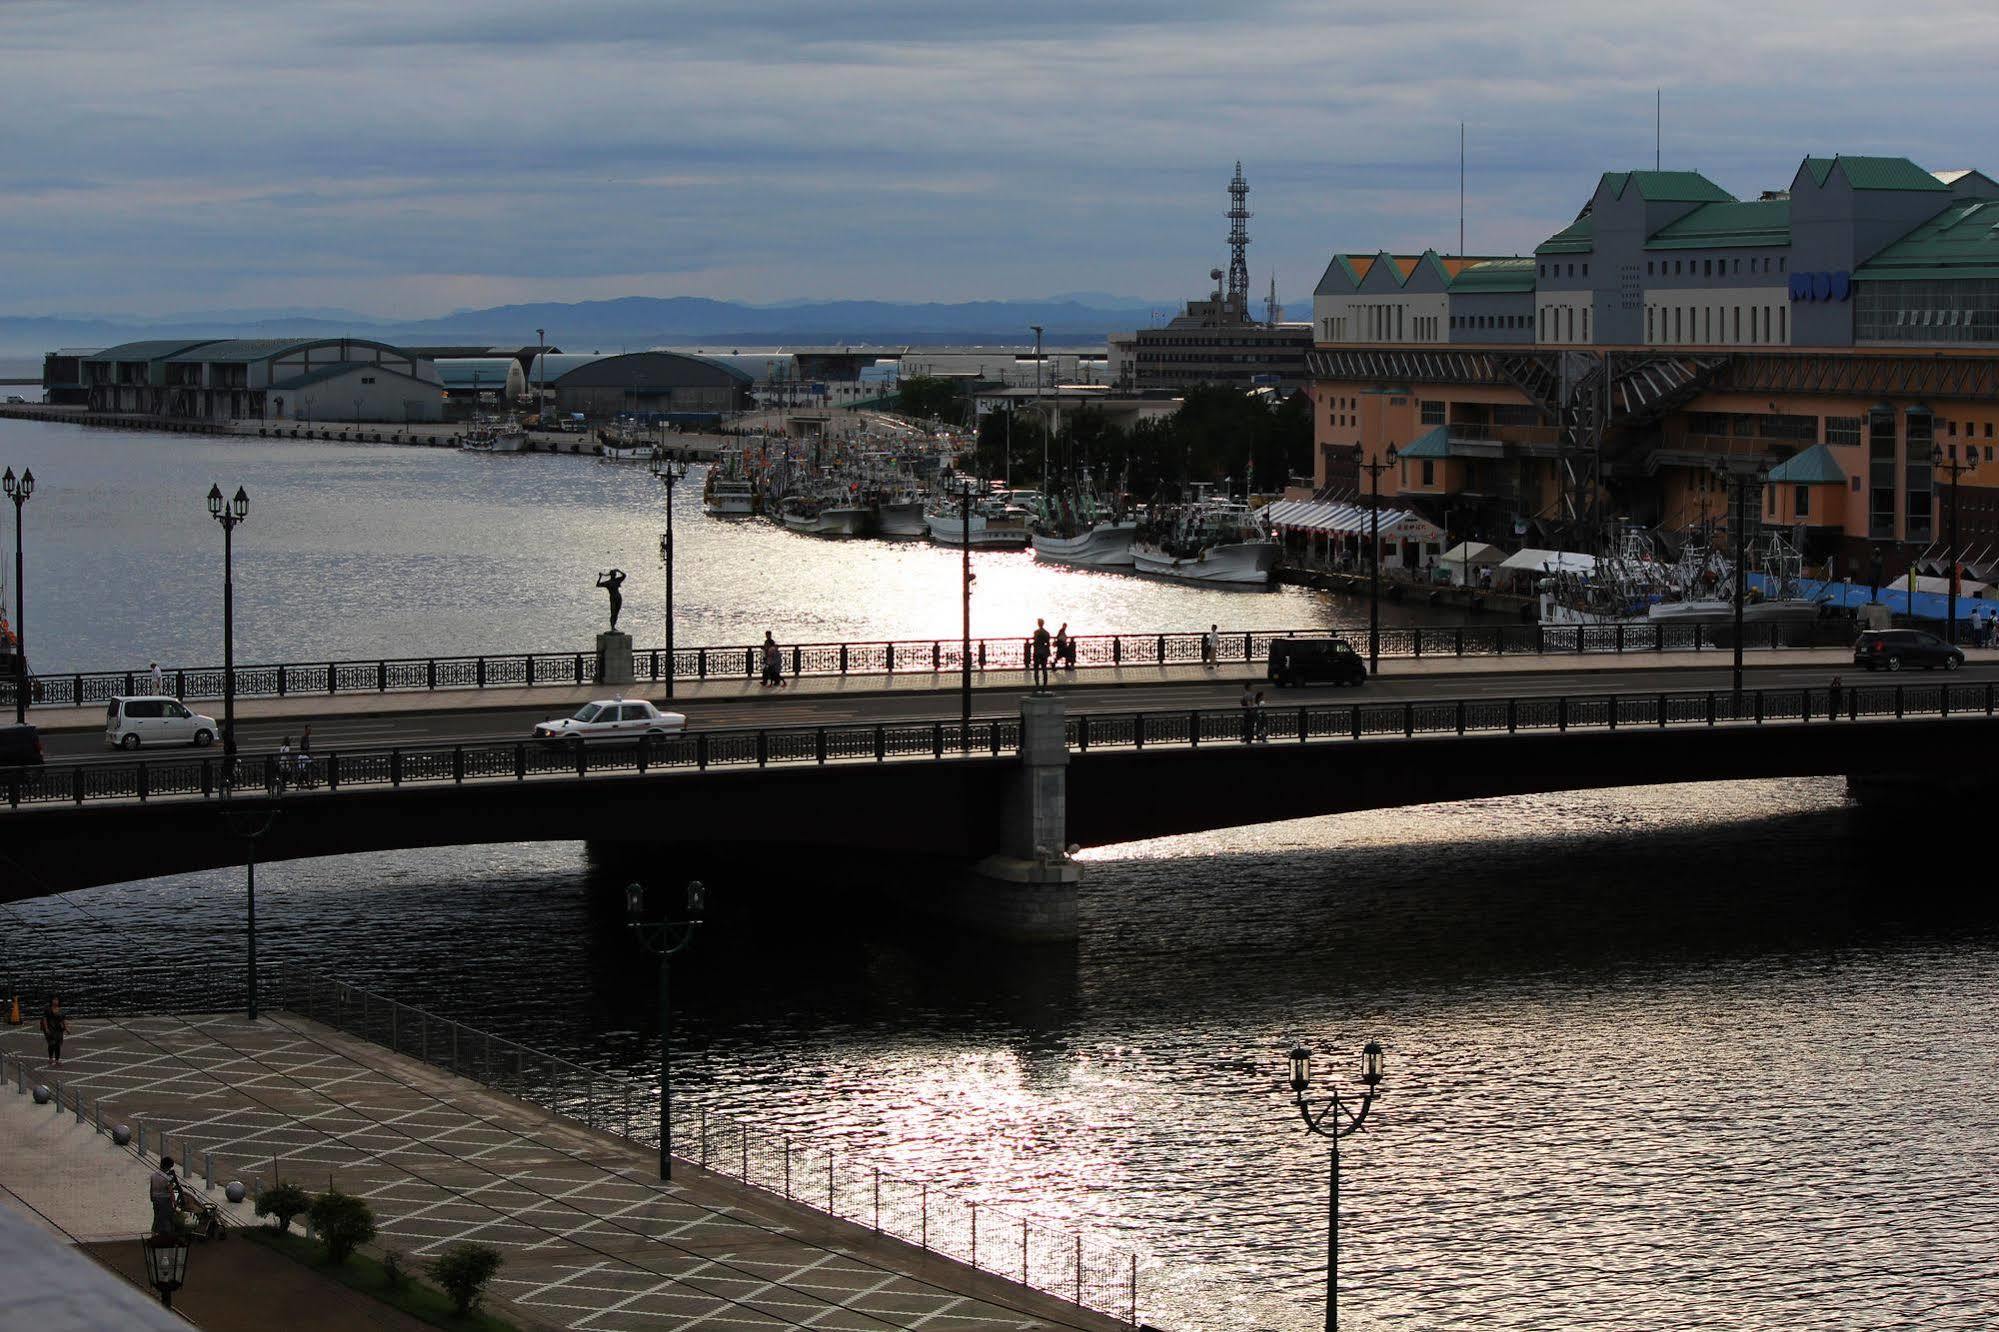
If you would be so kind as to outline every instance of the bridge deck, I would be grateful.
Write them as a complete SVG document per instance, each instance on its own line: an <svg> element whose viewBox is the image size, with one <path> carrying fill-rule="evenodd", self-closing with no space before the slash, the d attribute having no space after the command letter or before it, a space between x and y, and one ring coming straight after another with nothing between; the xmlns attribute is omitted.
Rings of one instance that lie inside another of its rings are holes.
<svg viewBox="0 0 1999 1332"><path fill-rule="evenodd" d="M665 702L660 684L643 681L620 688L599 685L370 692L237 700L238 722L297 720L302 723L356 716L387 716L515 709L555 714L615 693ZM1601 677L1623 672L1712 671L1728 666L1726 653L1649 652L1405 658L1385 660L1381 680L1532 676ZM806 676L788 679L781 690L762 687L755 680L723 679L678 682L674 701L695 706L793 698L854 705L852 717L865 718L868 700L935 696L941 713L960 687L957 673L921 671L895 675ZM1265 680L1264 668L1236 662L1210 669L1195 665L1130 665L1054 673L1058 691ZM1845 672L1856 682L1867 677L1852 670L1850 648L1755 650L1745 656L1750 669L1822 667L1828 675ZM46 731L89 731L103 725L103 705L92 702L81 707L34 707L29 719ZM1017 693L1033 685L1029 671L991 669L974 672L975 693ZM1965 649L1970 665L1999 664L1999 650ZM220 704L198 702L196 708L219 716ZM733 724L758 724L738 715Z"/></svg>
<svg viewBox="0 0 1999 1332"><path fill-rule="evenodd" d="M76 1020L62 1070L42 1070L38 1043L26 1027L0 1033L10 1075L24 1062L29 1079L61 1087L61 1108L29 1108L33 1114L71 1122L79 1093L90 1123L144 1123L149 1156L167 1146L199 1183L207 1153L214 1154L214 1199L229 1179L268 1187L274 1172L315 1192L332 1183L369 1201L377 1216L379 1244L423 1263L461 1239L494 1246L505 1258L493 1292L542 1324L593 1329L771 1329L805 1326L849 1332L923 1328L930 1332L987 1332L999 1328L1070 1328L1109 1332L1124 1323L687 1165L663 1188L647 1151L294 1015L277 1012L254 1024L237 1017L152 1017ZM88 1154L97 1172L131 1185L128 1213L143 1213L144 1177L87 1130L62 1136L62 1151ZM2 1094L26 1107L15 1075ZM248 1203L230 1210L245 1224L256 1224ZM7 1156L17 1171L32 1163Z"/></svg>

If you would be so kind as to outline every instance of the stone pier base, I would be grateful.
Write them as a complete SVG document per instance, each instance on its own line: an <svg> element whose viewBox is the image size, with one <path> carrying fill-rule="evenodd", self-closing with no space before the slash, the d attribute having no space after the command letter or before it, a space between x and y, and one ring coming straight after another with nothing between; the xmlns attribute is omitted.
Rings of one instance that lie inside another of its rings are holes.
<svg viewBox="0 0 1999 1332"><path fill-rule="evenodd" d="M629 685L635 682L635 672L632 637L620 631L607 631L597 635L597 681L607 685Z"/></svg>
<svg viewBox="0 0 1999 1332"><path fill-rule="evenodd" d="M1031 941L1073 941L1078 934L1078 889L1083 875L1080 866L1068 860L1038 861L992 855L972 865L944 888L933 903L940 914L973 930L1003 938Z"/></svg>

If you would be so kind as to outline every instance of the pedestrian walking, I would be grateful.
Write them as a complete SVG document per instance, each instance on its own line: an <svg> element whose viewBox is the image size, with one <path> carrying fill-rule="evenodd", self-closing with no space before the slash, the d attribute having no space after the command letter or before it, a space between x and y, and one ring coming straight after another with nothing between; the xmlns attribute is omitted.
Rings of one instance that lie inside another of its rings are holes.
<svg viewBox="0 0 1999 1332"><path fill-rule="evenodd" d="M45 1039L49 1067L61 1067L61 1057L63 1041L68 1028L68 1020L62 1009L60 997L52 995L40 1019L39 1026Z"/></svg>
<svg viewBox="0 0 1999 1332"><path fill-rule="evenodd" d="M1054 640L1054 658L1056 666L1074 672L1076 649L1074 640L1068 633L1066 621L1059 627Z"/></svg>
<svg viewBox="0 0 1999 1332"><path fill-rule="evenodd" d="M1216 669L1218 662L1218 625L1212 624L1210 630L1201 637L1201 663L1205 669Z"/></svg>
<svg viewBox="0 0 1999 1332"><path fill-rule="evenodd" d="M1037 626L1031 640L1032 676L1034 685L1038 688L1046 688L1049 683L1049 664L1051 637L1045 626L1045 620L1037 618Z"/></svg>
<svg viewBox="0 0 1999 1332"><path fill-rule="evenodd" d="M1264 691L1258 690L1255 695L1252 707L1254 737L1257 742L1268 742L1268 735Z"/></svg>
<svg viewBox="0 0 1999 1332"><path fill-rule="evenodd" d="M1828 713L1829 719L1835 720L1840 717L1842 708L1843 688L1841 677L1835 674L1831 679L1828 689Z"/></svg>
<svg viewBox="0 0 1999 1332"><path fill-rule="evenodd" d="M175 1202L176 1187L174 1175L175 1163L171 1156L162 1156L159 1167L149 1176L149 1197L153 1214L153 1233L158 1236L170 1236L177 1233L176 1207Z"/></svg>
<svg viewBox="0 0 1999 1332"><path fill-rule="evenodd" d="M1245 745L1253 742L1255 733L1254 728L1253 709L1255 701L1252 685L1245 681L1239 701L1239 708L1241 716L1241 740Z"/></svg>
<svg viewBox="0 0 1999 1332"><path fill-rule="evenodd" d="M156 697L164 694L164 684L163 673L159 665L156 661L149 664L149 672L150 692Z"/></svg>
<svg viewBox="0 0 1999 1332"><path fill-rule="evenodd" d="M761 648L762 656L762 675L760 687L783 687L781 648L775 642L772 632L767 631Z"/></svg>

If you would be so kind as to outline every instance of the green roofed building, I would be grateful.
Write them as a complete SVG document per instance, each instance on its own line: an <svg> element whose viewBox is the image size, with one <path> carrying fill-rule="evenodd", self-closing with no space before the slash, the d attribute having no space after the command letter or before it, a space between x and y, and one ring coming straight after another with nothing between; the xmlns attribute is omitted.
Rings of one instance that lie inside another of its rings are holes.
<svg viewBox="0 0 1999 1332"><path fill-rule="evenodd" d="M444 393L434 362L404 350L368 339L270 339L150 340L121 344L80 358L80 378L86 406L92 411L211 421L386 422L437 421Z"/></svg>

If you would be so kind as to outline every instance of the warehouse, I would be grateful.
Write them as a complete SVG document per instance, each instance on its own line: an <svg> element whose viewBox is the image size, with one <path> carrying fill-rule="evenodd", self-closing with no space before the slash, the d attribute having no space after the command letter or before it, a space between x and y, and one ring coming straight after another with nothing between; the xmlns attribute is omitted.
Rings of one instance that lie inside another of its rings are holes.
<svg viewBox="0 0 1999 1332"><path fill-rule="evenodd" d="M702 356L662 351L650 351L599 357L550 356L537 359L530 379L539 386L544 377L556 411L603 419L625 414L648 416L671 413L717 414L744 410L751 405L752 376L740 368Z"/></svg>
<svg viewBox="0 0 1999 1332"><path fill-rule="evenodd" d="M216 339L208 340L149 340L118 345L81 359L82 387L90 410L198 420L395 421L436 421L441 415L442 389L434 363L388 344L359 339Z"/></svg>

